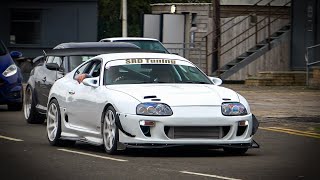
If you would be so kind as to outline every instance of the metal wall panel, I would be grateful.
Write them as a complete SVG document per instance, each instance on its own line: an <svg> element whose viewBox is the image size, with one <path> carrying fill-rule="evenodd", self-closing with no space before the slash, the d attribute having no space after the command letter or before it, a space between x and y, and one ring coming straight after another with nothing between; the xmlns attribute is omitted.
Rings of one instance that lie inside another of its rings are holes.
<svg viewBox="0 0 320 180"><path fill-rule="evenodd" d="M144 14L143 34L143 37L151 38L160 39L161 29L160 25L161 23L161 15L157 14Z"/></svg>
<svg viewBox="0 0 320 180"><path fill-rule="evenodd" d="M184 43L185 25L185 15L181 14L163 14L162 29L163 27L162 34L162 42L165 43Z"/></svg>
<svg viewBox="0 0 320 180"><path fill-rule="evenodd" d="M320 34L317 29L317 21L319 21L319 18L316 18L318 9L316 7L318 2L315 0L308 0L304 1L298 0L294 0L292 8L292 33L291 56L291 67L293 70L298 69L304 70L306 66L305 57L306 47L311 46L316 44L316 36ZM309 55L312 56L314 55Z"/></svg>

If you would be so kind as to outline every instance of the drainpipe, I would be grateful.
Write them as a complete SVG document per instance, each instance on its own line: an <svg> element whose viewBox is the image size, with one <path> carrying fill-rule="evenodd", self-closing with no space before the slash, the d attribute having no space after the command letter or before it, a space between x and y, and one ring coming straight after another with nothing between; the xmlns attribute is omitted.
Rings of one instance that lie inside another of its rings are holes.
<svg viewBox="0 0 320 180"><path fill-rule="evenodd" d="M122 0L122 37L127 37L127 0Z"/></svg>

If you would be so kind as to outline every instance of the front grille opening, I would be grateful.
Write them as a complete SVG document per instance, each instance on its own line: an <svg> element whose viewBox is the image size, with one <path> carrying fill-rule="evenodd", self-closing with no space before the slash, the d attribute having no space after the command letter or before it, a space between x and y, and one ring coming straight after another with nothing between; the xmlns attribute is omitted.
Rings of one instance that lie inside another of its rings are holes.
<svg viewBox="0 0 320 180"><path fill-rule="evenodd" d="M248 126L238 126L238 128L236 136L240 136L243 135L246 130Z"/></svg>
<svg viewBox="0 0 320 180"><path fill-rule="evenodd" d="M151 137L150 128L149 126L140 126L140 128L143 133L146 137Z"/></svg>
<svg viewBox="0 0 320 180"><path fill-rule="evenodd" d="M164 129L165 134L168 136L168 131L169 133L170 127L169 126L165 126Z"/></svg>
<svg viewBox="0 0 320 180"><path fill-rule="evenodd" d="M222 126L222 133L223 133L222 137L226 136L228 134L230 130L230 126Z"/></svg>
<svg viewBox="0 0 320 180"><path fill-rule="evenodd" d="M204 139L220 139L222 138L228 134L230 129L230 126L164 126L164 131L168 138L173 139L193 138Z"/></svg>
<svg viewBox="0 0 320 180"><path fill-rule="evenodd" d="M9 97L12 98L21 98L21 92L19 91L14 91L10 93L9 92Z"/></svg>

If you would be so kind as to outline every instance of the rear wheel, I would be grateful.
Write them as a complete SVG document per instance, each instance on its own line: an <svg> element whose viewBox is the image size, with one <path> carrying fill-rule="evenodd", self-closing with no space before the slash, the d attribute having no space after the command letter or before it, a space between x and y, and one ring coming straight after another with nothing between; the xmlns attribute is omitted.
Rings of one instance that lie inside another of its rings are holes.
<svg viewBox="0 0 320 180"><path fill-rule="evenodd" d="M26 119L28 123L35 124L41 124L44 122L45 118L46 117L38 112L37 112L36 108L36 104L34 94L31 87L29 85L26 89L26 90L24 98L24 104L23 106L25 118Z"/></svg>
<svg viewBox="0 0 320 180"><path fill-rule="evenodd" d="M61 115L59 105L56 99L53 99L49 104L49 106L47 114L47 137L50 144L54 146L62 146L71 145L75 143L75 141L64 140L60 139L61 135Z"/></svg>
<svg viewBox="0 0 320 180"><path fill-rule="evenodd" d="M223 148L226 153L230 155L243 155L247 152L248 148L232 148L227 147Z"/></svg>
<svg viewBox="0 0 320 180"><path fill-rule="evenodd" d="M116 113L115 109L111 106L109 106L106 110L103 117L103 126L102 133L105 151L109 154L113 154L117 153L117 145L119 138L119 132L115 122L119 118L116 114Z"/></svg>

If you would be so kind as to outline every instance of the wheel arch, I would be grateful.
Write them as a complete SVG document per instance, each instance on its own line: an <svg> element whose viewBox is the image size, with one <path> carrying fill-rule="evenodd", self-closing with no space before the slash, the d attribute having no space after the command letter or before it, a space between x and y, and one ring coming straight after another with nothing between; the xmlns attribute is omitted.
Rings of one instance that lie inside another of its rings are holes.
<svg viewBox="0 0 320 180"><path fill-rule="evenodd" d="M107 108L111 106L114 108L114 107L111 103L107 103L104 108L102 112L101 119L101 124L103 124L104 117L106 112ZM102 133L102 129L101 127L101 131Z"/></svg>
<svg viewBox="0 0 320 180"><path fill-rule="evenodd" d="M53 96L53 97L50 98L47 105L48 108L48 104L49 105L51 101L55 99L57 101L58 101L59 104L58 98L57 100L57 98Z"/></svg>

